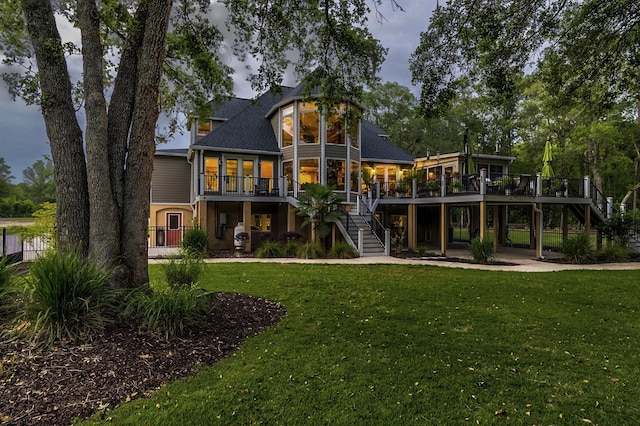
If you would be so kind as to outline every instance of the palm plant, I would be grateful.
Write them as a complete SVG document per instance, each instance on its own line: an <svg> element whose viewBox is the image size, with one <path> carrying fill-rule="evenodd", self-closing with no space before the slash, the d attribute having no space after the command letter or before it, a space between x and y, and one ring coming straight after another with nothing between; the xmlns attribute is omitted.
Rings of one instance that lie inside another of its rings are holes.
<svg viewBox="0 0 640 426"><path fill-rule="evenodd" d="M316 241L320 241L330 233L333 222L337 221L345 212L344 206L342 201L334 192L335 187L316 184L308 184L305 188L305 192L300 195L298 207L295 209L297 214L304 217L303 226L311 224L315 237Z"/></svg>

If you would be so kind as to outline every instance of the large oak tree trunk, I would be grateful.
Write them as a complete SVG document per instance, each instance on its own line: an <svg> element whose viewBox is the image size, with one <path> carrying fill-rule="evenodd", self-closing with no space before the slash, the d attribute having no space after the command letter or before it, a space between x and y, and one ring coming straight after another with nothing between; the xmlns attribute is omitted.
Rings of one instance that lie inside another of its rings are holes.
<svg viewBox="0 0 640 426"><path fill-rule="evenodd" d="M57 225L56 238L59 250L65 250L71 247L77 248L81 254L87 255L89 240L89 203L85 159L82 132L78 124L72 100L71 85L60 37L56 25L50 0L22 0L22 4L28 31L35 51L39 74L42 101L41 106L54 164L54 177L56 184L56 221Z"/></svg>
<svg viewBox="0 0 640 426"><path fill-rule="evenodd" d="M145 30L139 52L135 101L124 180L124 192L122 216L122 233L123 255L126 268L129 274L128 281L131 286L139 286L148 282L148 267L147 222L150 211L150 185L153 168L153 158L155 151L155 128L158 115L158 92L165 56L165 42L172 0L148 0L149 8L153 13L148 14L144 26Z"/></svg>
<svg viewBox="0 0 640 426"><path fill-rule="evenodd" d="M86 130L87 174L90 205L90 253L97 260L103 262L115 262L120 252L118 219L111 184L110 173L107 108L103 83L103 54L100 36L100 23L98 10L95 0L78 0L78 20L81 31L83 63L83 85L85 100L85 108L87 121Z"/></svg>

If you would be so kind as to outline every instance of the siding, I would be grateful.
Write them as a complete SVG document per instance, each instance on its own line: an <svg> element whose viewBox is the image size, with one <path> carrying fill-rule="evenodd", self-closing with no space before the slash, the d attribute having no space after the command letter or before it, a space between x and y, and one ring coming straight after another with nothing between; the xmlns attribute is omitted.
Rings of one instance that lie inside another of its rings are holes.
<svg viewBox="0 0 640 426"><path fill-rule="evenodd" d="M340 159L346 159L347 154L346 156L347 151L346 150L346 146L342 145L326 145L325 149L325 153L327 158Z"/></svg>
<svg viewBox="0 0 640 426"><path fill-rule="evenodd" d="M172 157L156 156L154 160L154 170L152 175L151 190L151 203L190 203L190 184L191 168L185 157Z"/></svg>

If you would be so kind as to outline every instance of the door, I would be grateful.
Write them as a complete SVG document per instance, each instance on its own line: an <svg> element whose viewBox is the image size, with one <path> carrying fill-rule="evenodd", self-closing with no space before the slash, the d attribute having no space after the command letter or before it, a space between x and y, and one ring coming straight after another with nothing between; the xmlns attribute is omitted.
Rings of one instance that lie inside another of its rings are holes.
<svg viewBox="0 0 640 426"><path fill-rule="evenodd" d="M182 236L182 213L167 213L166 219L167 227L166 245L170 247L178 246L181 242Z"/></svg>

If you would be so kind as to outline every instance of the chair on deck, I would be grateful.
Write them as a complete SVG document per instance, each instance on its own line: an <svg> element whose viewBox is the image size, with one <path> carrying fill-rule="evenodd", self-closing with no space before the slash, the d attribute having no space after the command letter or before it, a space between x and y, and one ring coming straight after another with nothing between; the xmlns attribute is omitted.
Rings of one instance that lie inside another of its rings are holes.
<svg viewBox="0 0 640 426"><path fill-rule="evenodd" d="M476 175L470 175L468 178L468 190L472 192L475 192L479 193L480 191L479 183L478 178Z"/></svg>
<svg viewBox="0 0 640 426"><path fill-rule="evenodd" d="M522 175L521 174L520 179L518 184L514 190L514 194L525 195L527 195L530 189L530 184L531 176L529 175Z"/></svg>
<svg viewBox="0 0 640 426"><path fill-rule="evenodd" d="M267 178L258 178L257 183L255 186L255 195L268 195L269 193L269 179Z"/></svg>

